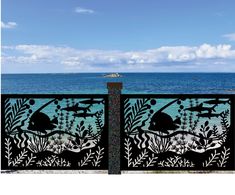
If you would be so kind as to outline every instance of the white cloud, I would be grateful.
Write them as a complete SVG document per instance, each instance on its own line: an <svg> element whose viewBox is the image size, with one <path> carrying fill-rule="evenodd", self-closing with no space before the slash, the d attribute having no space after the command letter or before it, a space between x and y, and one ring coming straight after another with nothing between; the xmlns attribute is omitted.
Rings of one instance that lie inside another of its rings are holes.
<svg viewBox="0 0 235 195"><path fill-rule="evenodd" d="M18 25L14 22L10 22L4 23L2 20L1 22L1 28L4 29L12 29L16 27Z"/></svg>
<svg viewBox="0 0 235 195"><path fill-rule="evenodd" d="M73 71L90 72L101 71L105 72L110 71L170 71L235 71L235 51L231 45L217 45L201 44L203 45L193 47L185 46L173 46L175 47L165 46L154 49L141 51L131 51L107 50L80 50L69 47L65 47L45 45L27 45L5 46L1 47L3 51L2 62L4 68L18 66L14 68L30 64L33 70L34 70L41 66L49 72L66 71ZM31 68L28 65L27 68Z"/></svg>
<svg viewBox="0 0 235 195"><path fill-rule="evenodd" d="M91 9L88 9L80 7L76 7L75 10L76 13L85 14L91 14L95 13L95 11Z"/></svg>
<svg viewBox="0 0 235 195"><path fill-rule="evenodd" d="M230 33L232 34L226 34L222 36L224 37L231 41L235 41L235 33Z"/></svg>

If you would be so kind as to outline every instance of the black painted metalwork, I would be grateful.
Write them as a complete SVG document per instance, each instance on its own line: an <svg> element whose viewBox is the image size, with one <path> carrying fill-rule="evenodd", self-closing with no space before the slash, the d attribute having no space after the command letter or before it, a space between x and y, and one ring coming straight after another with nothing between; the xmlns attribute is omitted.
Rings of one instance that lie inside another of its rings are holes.
<svg viewBox="0 0 235 195"><path fill-rule="evenodd" d="M121 161L122 170L234 170L234 99L232 95L122 95L122 114L121 118L122 124L122 142L121 146L122 150Z"/></svg>
<svg viewBox="0 0 235 195"><path fill-rule="evenodd" d="M36 169L66 169L83 170L92 169L103 170L108 168L108 133L106 124L107 118L107 95L2 95L2 160L1 165L3 170Z"/></svg>

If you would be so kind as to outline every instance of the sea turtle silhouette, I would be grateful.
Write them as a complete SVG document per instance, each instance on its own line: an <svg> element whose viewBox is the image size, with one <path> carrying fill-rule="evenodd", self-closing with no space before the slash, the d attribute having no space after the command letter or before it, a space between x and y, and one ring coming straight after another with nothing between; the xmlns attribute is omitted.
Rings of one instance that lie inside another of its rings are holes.
<svg viewBox="0 0 235 195"><path fill-rule="evenodd" d="M171 104L176 101L173 101L164 106L159 110L155 112L150 121L150 124L148 129L150 130L162 132L168 134L169 134L168 130L176 130L179 126L181 123L181 121L179 117L177 117L174 121L171 116L163 112L162 111L171 105Z"/></svg>
<svg viewBox="0 0 235 195"><path fill-rule="evenodd" d="M33 113L29 120L29 122L28 129L34 131L38 131L44 133L46 133L46 130L53 130L56 126L58 123L58 122L57 118L50 119L49 116L42 112L40 111L51 103L55 101L54 99L41 106L38 110L37 110Z"/></svg>

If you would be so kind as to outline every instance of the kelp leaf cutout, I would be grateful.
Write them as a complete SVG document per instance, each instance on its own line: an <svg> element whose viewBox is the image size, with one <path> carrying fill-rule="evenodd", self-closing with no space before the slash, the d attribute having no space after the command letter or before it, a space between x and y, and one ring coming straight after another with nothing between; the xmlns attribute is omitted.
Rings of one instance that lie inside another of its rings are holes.
<svg viewBox="0 0 235 195"><path fill-rule="evenodd" d="M8 135L9 135L13 134L17 127L17 126L21 119L27 108L26 106L27 104L28 99L24 98L20 99L17 99L15 103L12 106L9 98L5 100L5 130Z"/></svg>
<svg viewBox="0 0 235 195"><path fill-rule="evenodd" d="M142 117L149 108L149 104L148 103L149 99L147 98L141 99L137 99L134 105L132 107L131 104L128 98L124 100L124 110L125 126L125 130L128 134L134 132L139 127L137 126L141 121L141 119Z"/></svg>
<svg viewBox="0 0 235 195"><path fill-rule="evenodd" d="M142 153L138 155L138 156L134 161L132 165L134 166L132 167L139 167L147 157L148 155L148 153L146 149L145 149L141 152Z"/></svg>
<svg viewBox="0 0 235 195"><path fill-rule="evenodd" d="M125 149L125 156L123 156L127 159L128 167L132 167L131 166L133 162L132 161L132 156L131 158L132 154L131 149L132 151L131 143L129 138L125 138L125 143L124 141Z"/></svg>
<svg viewBox="0 0 235 195"><path fill-rule="evenodd" d="M228 159L229 159L230 152L230 148L223 147L223 151L220 152L222 153L217 153L216 149L213 154L212 152L211 155L208 160L207 160L203 163L203 167L208 167L214 165L216 163L217 163L217 167L225 167Z"/></svg>
<svg viewBox="0 0 235 195"><path fill-rule="evenodd" d="M93 162L92 163L93 166L98 167L99 167L104 154L104 148L100 148L98 145L98 148L96 152L94 153L96 154Z"/></svg>
<svg viewBox="0 0 235 195"><path fill-rule="evenodd" d="M51 156L49 156L44 159L45 160L39 160L36 164L38 165L36 166L43 167L70 167L71 165L71 163L62 158L57 157L59 156L53 155Z"/></svg>
<svg viewBox="0 0 235 195"><path fill-rule="evenodd" d="M16 157L12 159L12 149L11 142L9 138L6 138L5 141L5 158L6 158L8 163L8 167L12 166L12 167L25 166L25 167L30 166L35 163L36 156L35 158L31 152L31 154L29 157L27 150L23 149ZM25 164L22 163L25 161ZM28 157L26 160L27 155Z"/></svg>
<svg viewBox="0 0 235 195"><path fill-rule="evenodd" d="M165 160L162 161L158 163L159 167L193 167L195 166L194 163L186 159L179 156L173 156L175 157L170 157Z"/></svg>
<svg viewBox="0 0 235 195"><path fill-rule="evenodd" d="M34 154L31 153L30 157L29 155L25 163L25 165L26 167L31 165L35 163L35 161L36 157L32 155Z"/></svg>
<svg viewBox="0 0 235 195"><path fill-rule="evenodd" d="M14 167L19 165L24 161L27 156L27 152L24 148L23 151L19 152L21 153L17 155L17 156L12 163L12 167L13 165Z"/></svg>
<svg viewBox="0 0 235 195"><path fill-rule="evenodd" d="M220 153L217 153L216 149L213 154L212 152L211 155L208 160L207 159L204 163L203 161L203 167L207 167L211 166L215 163L216 163L219 157Z"/></svg>
<svg viewBox="0 0 235 195"><path fill-rule="evenodd" d="M94 157L95 153L93 152L92 151L90 148L89 152L87 152L84 158L79 162L78 161L78 166L81 167L88 165L90 163Z"/></svg>
<svg viewBox="0 0 235 195"><path fill-rule="evenodd" d="M157 162L158 157L153 154L150 156L149 157L146 163L146 167L150 167L154 166Z"/></svg>
<svg viewBox="0 0 235 195"><path fill-rule="evenodd" d="M101 110L97 112L95 124L96 124L96 127L98 131L102 131L103 129L103 123L102 118L103 114L103 110Z"/></svg>
<svg viewBox="0 0 235 195"><path fill-rule="evenodd" d="M12 157L12 149L11 142L9 138L6 138L5 141L5 149L6 151L5 158L7 158L8 162L8 166L10 166L12 162L11 163Z"/></svg>
<svg viewBox="0 0 235 195"><path fill-rule="evenodd" d="M221 113L221 123L223 131L224 132L230 131L229 130L230 126L227 117L228 119L229 114L229 110L225 110L225 111Z"/></svg>
<svg viewBox="0 0 235 195"><path fill-rule="evenodd" d="M224 149L221 153L221 157L220 155L221 159L218 161L217 166L220 167L225 167L226 164L228 159L229 159L230 152L230 148L226 149L226 147L222 148Z"/></svg>

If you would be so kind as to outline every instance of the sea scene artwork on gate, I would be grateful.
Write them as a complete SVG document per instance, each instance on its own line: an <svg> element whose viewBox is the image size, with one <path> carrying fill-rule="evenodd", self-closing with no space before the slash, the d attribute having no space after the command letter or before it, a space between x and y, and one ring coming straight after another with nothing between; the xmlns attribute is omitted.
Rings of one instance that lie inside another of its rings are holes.
<svg viewBox="0 0 235 195"><path fill-rule="evenodd" d="M77 96L73 97L60 95L55 97L33 97L26 95L23 97L15 97L3 95L2 116L2 155L2 168L6 170L9 169L103 169L107 169L107 143L106 112L106 96L93 96L81 97Z"/></svg>
<svg viewBox="0 0 235 195"><path fill-rule="evenodd" d="M123 106L122 143L122 169L127 170L164 170L168 169L173 170L185 169L210 170L230 170L234 168L233 151L233 131L231 123L231 97L208 97L192 96L168 97L148 96L128 95L124 97L122 102Z"/></svg>

